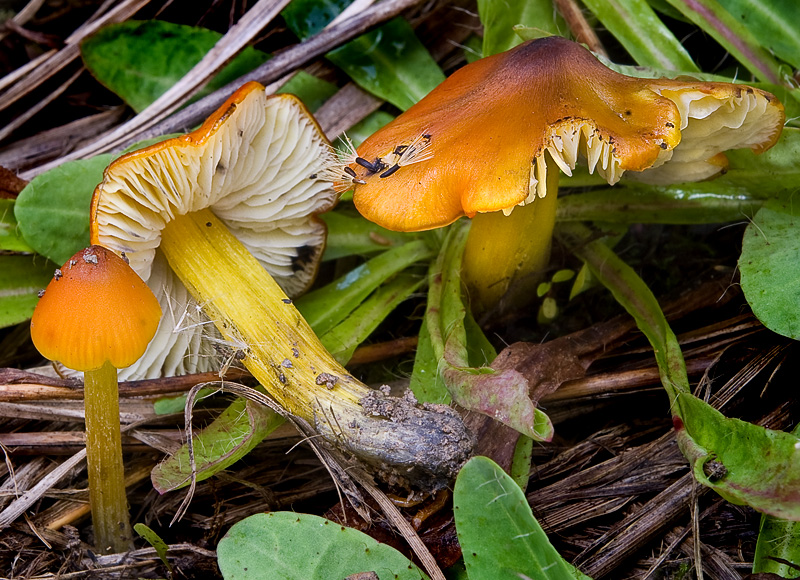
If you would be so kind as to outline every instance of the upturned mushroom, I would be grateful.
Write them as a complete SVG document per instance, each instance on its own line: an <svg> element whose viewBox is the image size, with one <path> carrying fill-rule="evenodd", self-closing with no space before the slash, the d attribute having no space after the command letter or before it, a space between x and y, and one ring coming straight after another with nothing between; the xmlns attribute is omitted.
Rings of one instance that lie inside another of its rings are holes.
<svg viewBox="0 0 800 580"><path fill-rule="evenodd" d="M263 86L248 82L196 131L123 156L110 165L92 197L91 239L128 256L132 267L159 293L167 279L170 286L184 285L229 345L239 350L242 362L286 411L309 424L329 444L401 479L407 478L432 489L446 484L470 454L472 441L458 415L448 409L423 409L403 399L390 400L356 380L330 356L268 270L288 289L303 289L312 277L302 266L315 262L323 247L325 230L313 215L330 208L336 200L331 181L337 170L329 143L301 102L291 95L266 96ZM299 252L292 248L296 238L305 240ZM161 324L174 327L173 319Z"/></svg>
<svg viewBox="0 0 800 580"><path fill-rule="evenodd" d="M132 536L125 490L122 456L117 376L117 369L128 367L140 358L154 334L162 313L158 302L148 287L121 257L103 247L93 246L78 252L59 269L38 302L31 321L31 336L35 346L46 358L57 361L71 369L84 372L84 398L89 492L96 548L104 553L110 549L117 553L132 549Z"/></svg>
<svg viewBox="0 0 800 580"><path fill-rule="evenodd" d="M557 36L527 42L509 51L479 60L458 70L422 100L366 140L349 166L354 175L354 204L367 219L394 231L418 231L444 226L466 215L473 220L464 258L464 275L476 311L492 308L513 284L516 290L530 291L536 280L531 274L546 265L554 222L559 169L570 176L579 157L585 158L591 173L595 170L612 185L626 172L638 172L639 179L657 184L699 180L714 176L727 166L723 150L743 148L761 152L777 142L784 120L783 107L771 93L743 85L682 80L631 78L608 69L582 46Z"/></svg>

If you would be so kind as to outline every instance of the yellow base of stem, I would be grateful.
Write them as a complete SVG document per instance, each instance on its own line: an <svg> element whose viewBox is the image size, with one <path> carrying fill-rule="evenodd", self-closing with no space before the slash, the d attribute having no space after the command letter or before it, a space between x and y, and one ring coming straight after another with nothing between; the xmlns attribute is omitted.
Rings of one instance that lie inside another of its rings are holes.
<svg viewBox="0 0 800 580"><path fill-rule="evenodd" d="M473 218L464 253L462 275L468 291L472 312L477 315L499 308L506 310L528 303L535 297L535 290L549 261L552 235L556 216L559 168L550 160L547 166L547 195L524 206L515 207L508 217L501 212L478 214Z"/></svg>

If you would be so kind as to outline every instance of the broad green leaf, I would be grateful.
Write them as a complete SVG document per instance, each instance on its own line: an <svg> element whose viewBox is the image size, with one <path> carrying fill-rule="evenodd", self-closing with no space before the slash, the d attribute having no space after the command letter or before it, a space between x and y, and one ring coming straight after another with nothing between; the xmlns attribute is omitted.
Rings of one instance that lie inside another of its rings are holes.
<svg viewBox="0 0 800 580"><path fill-rule="evenodd" d="M302 40L306 39L318 33L346 8L353 0L293 0L282 10L281 14L289 29Z"/></svg>
<svg viewBox="0 0 800 580"><path fill-rule="evenodd" d="M683 426L676 420L676 435L682 451L689 461L695 477L700 483L713 489L724 498L735 504L746 504L763 513L794 521L800 521L800 501L795 490L800 489L800 438L789 433L771 430L743 421L725 416L700 399L688 394L680 394L678 400L684 420ZM707 475L704 466L711 461L720 462L725 469L725 473L719 478Z"/></svg>
<svg viewBox="0 0 800 580"><path fill-rule="evenodd" d="M345 72L355 82L367 91L405 111L444 80L444 74L432 57L418 39L408 22L402 18L396 18L328 53L326 57ZM350 0L293 0L281 13L288 26L302 41L316 34L345 9L350 4Z"/></svg>
<svg viewBox="0 0 800 580"><path fill-rule="evenodd" d="M445 80L444 74L427 50L416 37L413 30L404 18L394 18L378 28L359 37L327 54L326 57L344 71L362 88L403 110L409 108Z"/></svg>
<svg viewBox="0 0 800 580"><path fill-rule="evenodd" d="M38 293L46 288L51 280L57 265L40 256L32 255L10 255L0 255L0 328L9 326L23 322L31 317L38 300Z"/></svg>
<svg viewBox="0 0 800 580"><path fill-rule="evenodd" d="M766 326L775 332L794 339L800 338L800 262L800 212L800 207L795 208L787 203L770 202L759 211L745 231L742 252L739 262L742 290L756 317Z"/></svg>
<svg viewBox="0 0 800 580"><path fill-rule="evenodd" d="M387 230L367 220L359 215L355 215L337 208L337 210L325 213L319 216L325 223L328 229L327 243L323 257L323 261L329 261L352 255L366 255L371 254L401 245L414 238L413 234L400 233Z"/></svg>
<svg viewBox="0 0 800 580"><path fill-rule="evenodd" d="M713 38L741 63L756 79L781 85L788 70L782 70L780 63L764 48L750 30L746 23L725 10L718 0L667 0L671 5Z"/></svg>
<svg viewBox="0 0 800 580"><path fill-rule="evenodd" d="M795 67L800 69L800 19L798 19L798 5L796 0L718 0L721 5L732 15L734 19L742 23L764 48Z"/></svg>
<svg viewBox="0 0 800 580"><path fill-rule="evenodd" d="M120 97L138 113L145 108L170 88L200 61L223 35L211 30L155 20L131 21L105 26L81 44L81 53L85 65L95 78ZM195 98L201 97L225 85L267 61L269 56L249 46L220 72Z"/></svg>
<svg viewBox="0 0 800 580"><path fill-rule="evenodd" d="M484 28L482 52L483 56L490 56L507 50L520 44L522 40L514 31L514 26L521 25L527 27L534 27L550 34L563 34L568 28L554 6L552 0L478 0L478 6L479 16Z"/></svg>
<svg viewBox="0 0 800 580"><path fill-rule="evenodd" d="M762 514L759 533L753 558L753 573L771 573L776 574L783 578L800 578L800 526L800 522L789 521ZM800 435L800 424L793 429L792 435ZM795 566L791 566L783 562L795 564Z"/></svg>
<svg viewBox="0 0 800 580"><path fill-rule="evenodd" d="M438 362L438 371L454 400L463 407L486 414L526 435L541 440L549 440L553 433L552 424L545 414L535 407L529 396L529 385L524 376L512 369L497 371L487 366L471 367L468 353L467 338L464 322L466 310L461 297L461 263L469 225L465 220L451 224L444 246L429 273L429 294L426 315L427 330L430 334L434 357Z"/></svg>
<svg viewBox="0 0 800 580"><path fill-rule="evenodd" d="M513 580L528 579L545 580L590 579L562 558L552 545L534 516L524 494L517 484L497 464L485 457L473 457L462 469L457 478L453 494L454 512L457 534L470 580Z"/></svg>
<svg viewBox="0 0 800 580"><path fill-rule="evenodd" d="M197 482L208 478L236 462L248 453L270 433L284 422L283 418L272 410L239 397L218 417L207 427L193 437L193 446L197 472ZM154 487L160 494L186 486L190 483L191 474L188 447L184 446L152 470L151 479Z"/></svg>
<svg viewBox="0 0 800 580"><path fill-rule="evenodd" d="M220 542L217 549L219 567L225 580L323 580L342 579L361 572L375 571L381 580L424 580L428 577L398 551L388 545L380 543L363 533L334 523L317 516L290 512L273 512L251 516L235 524Z"/></svg>
<svg viewBox="0 0 800 580"><path fill-rule="evenodd" d="M355 350L396 307L418 289L426 281L422 275L415 275L408 273L402 273L379 288L372 294L342 322L328 332L320 336L320 340L325 347L341 365L345 365L351 358Z"/></svg>
<svg viewBox="0 0 800 580"><path fill-rule="evenodd" d="M89 159L67 162L34 178L18 196L14 209L19 228L26 241L38 253L58 264L63 264L76 252L89 245L89 219L91 199L94 189L102 180L103 171L113 158L109 153Z"/></svg>
<svg viewBox="0 0 800 580"><path fill-rule="evenodd" d="M331 330L352 312L379 286L388 279L412 264L431 257L433 253L429 246L422 240L415 240L388 250L357 267L344 276L323 287L308 293L294 301L297 307L318 335L323 335Z"/></svg>
<svg viewBox="0 0 800 580"><path fill-rule="evenodd" d="M22 237L18 229L18 225L14 213L14 208L15 200L11 199L0 199L0 251L32 253L34 251Z"/></svg>
<svg viewBox="0 0 800 580"><path fill-rule="evenodd" d="M736 419L726 417L708 404L691 394L685 365L678 341L669 326L653 294L633 270L618 258L614 252L600 241L591 241L594 233L583 225L570 223L559 226L559 237L589 266L594 276L610 290L616 299L632 316L653 347L663 386L668 393L679 446L691 465L695 478L731 502L746 504L764 513L791 520L800 520L800 499L795 491L800 488L800 439L792 434L771 430ZM703 468L711 459L720 462L725 471L718 477L707 476Z"/></svg>
<svg viewBox="0 0 800 580"><path fill-rule="evenodd" d="M600 0L584 0L584 4L589 8L608 30L625 48L639 65L657 67L674 71L699 72L698 68L680 42L664 24L645 0L618 0L611 2Z"/></svg>
<svg viewBox="0 0 800 580"><path fill-rule="evenodd" d="M81 51L84 62L95 78L119 96L138 113L147 107L176 83L204 57L223 36L219 33L207 29L154 20L144 21L130 21L106 26L82 43ZM278 92L296 94L311 111L315 110L337 90L334 85L301 71L283 86ZM231 82L267 61L271 56L248 46L199 92L193 99L199 98Z"/></svg>
<svg viewBox="0 0 800 580"><path fill-rule="evenodd" d="M783 520L762 514L757 542L753 562L752 573L772 573L781 578L796 578L800 577L800 552L800 522ZM791 566L781 561L789 562L796 565Z"/></svg>
<svg viewBox="0 0 800 580"><path fill-rule="evenodd" d="M278 92L292 94L301 99L306 106L312 113L321 107L323 103L333 96L337 90L336 85L318 78L303 71L298 71L293 77L279 88Z"/></svg>

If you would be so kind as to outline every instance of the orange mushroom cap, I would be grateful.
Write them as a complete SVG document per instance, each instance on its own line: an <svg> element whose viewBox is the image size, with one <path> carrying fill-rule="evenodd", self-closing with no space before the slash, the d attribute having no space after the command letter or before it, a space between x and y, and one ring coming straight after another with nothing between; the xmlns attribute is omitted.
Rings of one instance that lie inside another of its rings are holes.
<svg viewBox="0 0 800 580"><path fill-rule="evenodd" d="M106 248L94 245L78 252L58 270L39 301L31 321L31 336L35 346L46 358L59 361L71 369L85 371L99 369L107 360L116 368L126 368L140 358L156 330L161 316L161 309L153 293L137 274L129 267L125 260Z"/></svg>
<svg viewBox="0 0 800 580"><path fill-rule="evenodd" d="M686 126L691 117L705 127L692 135L693 152L682 161L691 168L670 181L685 181L707 177L722 169L717 153L728 148L750 147L759 152L777 141L783 121L783 109L771 94L741 85L632 78L610 70L580 45L557 36L527 42L507 52L481 59L457 71L417 104L370 137L358 148L358 160L352 160L355 206L365 217L387 228L400 231L417 231L446 225L465 215L471 217L480 212L506 211L546 194L544 153L547 149L559 167L569 174L580 154L587 158L590 170L596 169L613 185L625 171L641 171L664 164L687 138ZM751 125L734 140L728 138L735 128ZM714 132L723 129L724 139Z"/></svg>

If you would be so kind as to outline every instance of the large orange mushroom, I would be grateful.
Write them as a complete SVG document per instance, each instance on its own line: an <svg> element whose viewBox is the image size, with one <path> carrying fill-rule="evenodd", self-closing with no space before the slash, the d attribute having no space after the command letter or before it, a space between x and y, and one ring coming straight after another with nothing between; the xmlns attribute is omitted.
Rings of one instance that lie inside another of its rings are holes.
<svg viewBox="0 0 800 580"><path fill-rule="evenodd" d="M161 309L153 293L122 257L101 246L92 246L78 252L59 269L38 302L31 321L31 337L36 347L46 358L57 361L71 369L84 372L84 400L89 491L96 546L101 552L122 552L132 548L132 536L125 490L122 456L117 376L117 369L130 366L141 357L155 332L161 316Z"/></svg>
<svg viewBox="0 0 800 580"><path fill-rule="evenodd" d="M612 185L627 171L641 172L640 179L660 183L698 180L713 176L726 166L723 150L748 147L759 153L776 143L784 120L783 108L773 95L744 85L663 79L653 80L628 77L608 69L583 47L558 36L527 42L504 53L482 59L460 69L418 103L366 140L349 166L354 175L354 204L365 217L391 230L418 231L446 225L465 215L473 219L464 259L464 272L476 310L492 308L511 285L530 288L531 273L546 264L554 221L559 169L569 175L580 156Z"/></svg>

